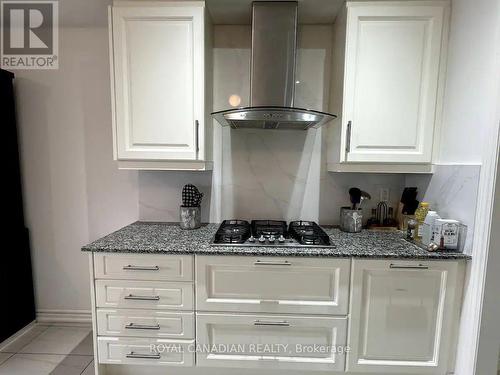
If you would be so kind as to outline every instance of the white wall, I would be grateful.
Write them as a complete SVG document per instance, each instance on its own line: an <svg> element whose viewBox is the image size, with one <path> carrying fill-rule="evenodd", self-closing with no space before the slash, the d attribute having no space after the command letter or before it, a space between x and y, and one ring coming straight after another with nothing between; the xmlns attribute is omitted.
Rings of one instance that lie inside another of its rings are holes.
<svg viewBox="0 0 500 375"><path fill-rule="evenodd" d="M26 223L31 235L31 246L37 311L52 312L56 310L88 310L90 306L88 262L87 256L80 251L81 246L138 218L137 172L118 171L112 159L110 96L107 32L106 28L81 28L64 28L60 30L60 69L55 71L16 71L15 83L20 141Z"/></svg>
<svg viewBox="0 0 500 375"><path fill-rule="evenodd" d="M456 368L456 375L470 375L474 373L476 354L476 337L478 333L481 316L482 290L486 268L487 240L488 212L493 203L491 199L491 181L495 171L493 155L499 151L496 142L499 121L498 114L500 59L500 2L496 0L453 0L444 111L443 116L444 126L441 140L440 155L440 162L482 163L479 180L478 209L476 216L477 227L472 250L472 260L469 265L469 274L464 293L464 302L461 318ZM488 357L491 347L479 354ZM477 375L487 374L478 369ZM471 195L468 200L477 199Z"/></svg>
<svg viewBox="0 0 500 375"><path fill-rule="evenodd" d="M491 124L495 114L494 110L496 103L496 81L492 78L500 68L494 57L494 47L498 42L495 30L499 21L499 0L452 0L452 8L450 34L448 50L448 58L443 117L443 125L438 159L439 163L481 163L483 147L485 138L489 136L487 124Z"/></svg>
<svg viewBox="0 0 500 375"><path fill-rule="evenodd" d="M500 298L498 298L498 287L500 284L500 169L496 160L497 166L496 185L492 218L491 236L489 241L488 262L485 278L484 304L482 311L480 333L480 338L476 371L477 374L494 374L497 369L500 373L500 358ZM500 120L500 102L497 107L499 111L498 116ZM500 91L498 97L500 100Z"/></svg>
<svg viewBox="0 0 500 375"><path fill-rule="evenodd" d="M498 0L452 0L451 20L445 83L440 141L437 158L437 167L433 176L408 176L406 181L408 185L420 186L420 199L430 201L443 216L457 219L468 225L469 229L466 252L472 253L472 241L474 233L475 212L482 159L486 141L491 135L491 128L495 123L498 86L494 77L500 69L495 56L494 46L498 45L497 32L500 9Z"/></svg>

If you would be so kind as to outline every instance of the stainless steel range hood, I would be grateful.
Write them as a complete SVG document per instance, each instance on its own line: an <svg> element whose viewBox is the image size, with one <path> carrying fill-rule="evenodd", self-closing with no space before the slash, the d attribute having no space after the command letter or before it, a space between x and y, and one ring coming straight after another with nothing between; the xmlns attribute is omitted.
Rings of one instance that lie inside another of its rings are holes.
<svg viewBox="0 0 500 375"><path fill-rule="evenodd" d="M297 34L297 2L289 2L285 1L273 2L259 1L252 4L252 36L251 81L250 107L238 108L215 112L211 115L222 125L234 128L289 129L305 130L325 124L337 116L323 112L294 107L295 70L296 64Z"/></svg>

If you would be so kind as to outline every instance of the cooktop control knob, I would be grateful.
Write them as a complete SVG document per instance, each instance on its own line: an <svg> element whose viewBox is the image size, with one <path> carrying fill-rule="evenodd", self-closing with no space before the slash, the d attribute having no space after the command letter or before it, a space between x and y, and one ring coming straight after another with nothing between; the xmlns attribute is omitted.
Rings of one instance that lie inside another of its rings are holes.
<svg viewBox="0 0 500 375"><path fill-rule="evenodd" d="M285 241L285 237L283 235L280 235L279 239L278 237L278 240L280 243L284 243Z"/></svg>
<svg viewBox="0 0 500 375"><path fill-rule="evenodd" d="M258 240L260 243L264 243L266 240L264 236L262 235L261 235Z"/></svg>
<svg viewBox="0 0 500 375"><path fill-rule="evenodd" d="M273 235L271 235L268 240L269 240L270 243L274 243L276 239L275 238Z"/></svg>
<svg viewBox="0 0 500 375"><path fill-rule="evenodd" d="M255 242L255 238L252 234L248 239L249 242Z"/></svg>

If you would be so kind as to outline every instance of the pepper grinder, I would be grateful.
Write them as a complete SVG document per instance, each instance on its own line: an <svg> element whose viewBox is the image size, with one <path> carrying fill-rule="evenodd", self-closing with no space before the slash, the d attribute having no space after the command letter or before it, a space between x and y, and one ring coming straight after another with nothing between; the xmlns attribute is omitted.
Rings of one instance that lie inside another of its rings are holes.
<svg viewBox="0 0 500 375"><path fill-rule="evenodd" d="M417 226L417 221L413 219L410 219L407 224L407 239L410 240L414 240L415 238L415 234Z"/></svg>

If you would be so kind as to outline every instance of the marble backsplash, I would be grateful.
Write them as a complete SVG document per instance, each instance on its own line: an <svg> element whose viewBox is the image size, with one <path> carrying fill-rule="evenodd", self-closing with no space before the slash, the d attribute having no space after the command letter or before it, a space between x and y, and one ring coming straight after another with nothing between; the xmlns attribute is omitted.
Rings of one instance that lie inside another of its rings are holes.
<svg viewBox="0 0 500 375"><path fill-rule="evenodd" d="M432 210L436 210L442 218L455 219L468 226L468 231L465 246L465 251L469 253L471 252L474 230L475 214L480 173L480 165L436 165L434 175L406 175L405 185L409 186L414 186L418 187L419 193L418 199L429 202Z"/></svg>

